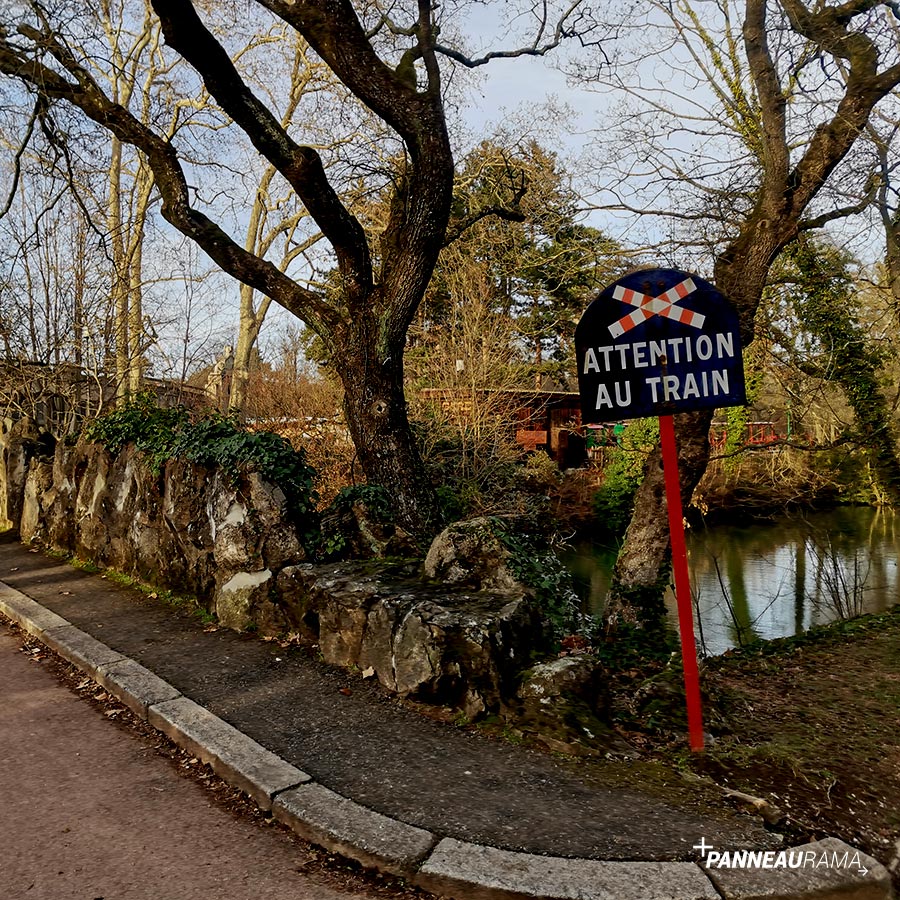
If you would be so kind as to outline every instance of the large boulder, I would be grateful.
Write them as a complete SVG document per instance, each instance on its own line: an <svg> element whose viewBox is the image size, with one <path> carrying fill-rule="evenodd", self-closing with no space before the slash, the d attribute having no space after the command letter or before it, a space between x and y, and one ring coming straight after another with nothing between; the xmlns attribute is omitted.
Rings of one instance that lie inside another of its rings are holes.
<svg viewBox="0 0 900 900"><path fill-rule="evenodd" d="M550 645L550 632L530 592L475 591L425 585L415 576L415 564L404 567L377 567L372 563L341 563L328 565L303 565L285 568L277 577L278 593L292 628L317 641L325 661L372 671L385 687L406 697L460 707L470 719L499 709L503 698L514 693L517 674Z"/></svg>

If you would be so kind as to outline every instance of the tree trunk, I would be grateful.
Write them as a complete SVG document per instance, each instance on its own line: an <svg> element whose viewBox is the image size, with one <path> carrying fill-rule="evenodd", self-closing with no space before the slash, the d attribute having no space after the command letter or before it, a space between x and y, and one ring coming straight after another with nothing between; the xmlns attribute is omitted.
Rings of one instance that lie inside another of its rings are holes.
<svg viewBox="0 0 900 900"><path fill-rule="evenodd" d="M422 543L424 550L438 527L436 496L427 473L408 419L403 386L403 368L401 348L397 348L380 363L372 341L355 341L347 347L345 356L335 363L335 369L341 379L344 390L344 409L347 424L356 449L361 467L368 483L379 485L385 489L394 505L398 523Z"/></svg>
<svg viewBox="0 0 900 900"><path fill-rule="evenodd" d="M614 632L626 627L645 631L648 639L654 640L665 627L666 613L663 596L670 579L671 556L662 455L658 446L649 456L644 479L635 496L635 509L621 550L617 558L604 615L605 629ZM674 420L678 447L679 475L683 505L687 506L694 489L705 471L709 456L709 428L714 410L704 410L696 412L676 415Z"/></svg>

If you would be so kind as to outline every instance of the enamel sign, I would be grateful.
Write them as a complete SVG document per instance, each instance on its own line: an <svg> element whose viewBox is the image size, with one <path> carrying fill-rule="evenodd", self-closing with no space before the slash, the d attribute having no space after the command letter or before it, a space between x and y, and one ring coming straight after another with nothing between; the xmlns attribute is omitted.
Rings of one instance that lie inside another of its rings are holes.
<svg viewBox="0 0 900 900"><path fill-rule="evenodd" d="M738 316L730 303L713 285L694 275L675 269L649 269L631 273L603 290L585 311L576 329L575 338L583 421L587 424L663 415L702 409L744 405L746 398Z"/></svg>

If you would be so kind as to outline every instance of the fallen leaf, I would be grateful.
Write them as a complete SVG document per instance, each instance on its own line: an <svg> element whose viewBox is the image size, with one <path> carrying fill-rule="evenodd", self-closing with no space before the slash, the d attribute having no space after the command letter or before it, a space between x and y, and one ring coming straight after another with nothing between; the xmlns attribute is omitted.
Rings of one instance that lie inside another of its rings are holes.
<svg viewBox="0 0 900 900"><path fill-rule="evenodd" d="M346 687L339 689L340 693L346 696L348 696L352 695L352 690Z"/></svg>
<svg viewBox="0 0 900 900"><path fill-rule="evenodd" d="M374 667L371 666L361 671L363 679L373 677L375 673Z"/></svg>
<svg viewBox="0 0 900 900"><path fill-rule="evenodd" d="M58 593L65 595L70 595L71 593L71 591L66 590L62 590Z"/></svg>

